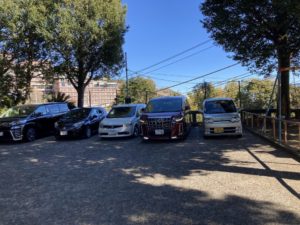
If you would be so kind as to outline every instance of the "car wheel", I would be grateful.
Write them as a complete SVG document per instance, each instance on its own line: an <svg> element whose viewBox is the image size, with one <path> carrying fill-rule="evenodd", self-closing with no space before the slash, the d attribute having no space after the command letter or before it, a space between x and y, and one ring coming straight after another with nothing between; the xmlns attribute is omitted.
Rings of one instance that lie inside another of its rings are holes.
<svg viewBox="0 0 300 225"><path fill-rule="evenodd" d="M86 127L84 131L84 137L86 138L90 138L92 135L92 131L90 127Z"/></svg>
<svg viewBox="0 0 300 225"><path fill-rule="evenodd" d="M25 140L29 142L34 141L36 138L36 130L33 128L31 127L27 129L25 133Z"/></svg>
<svg viewBox="0 0 300 225"><path fill-rule="evenodd" d="M56 135L55 136L56 141L57 140L61 140L61 136L58 134Z"/></svg>
<svg viewBox="0 0 300 225"><path fill-rule="evenodd" d="M133 133L133 137L137 137L139 134L139 130L138 126L135 126L134 129Z"/></svg>

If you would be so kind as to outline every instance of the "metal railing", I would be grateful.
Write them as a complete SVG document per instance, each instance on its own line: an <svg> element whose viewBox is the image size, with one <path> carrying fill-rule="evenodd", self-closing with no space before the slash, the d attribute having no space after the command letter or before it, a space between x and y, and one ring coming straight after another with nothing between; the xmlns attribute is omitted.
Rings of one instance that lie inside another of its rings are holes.
<svg viewBox="0 0 300 225"><path fill-rule="evenodd" d="M300 122L298 121L280 119L270 116L266 116L263 114L254 113L243 111L242 114L242 119L243 125L252 130L260 135L265 137L277 143L288 147L296 150L300 150ZM281 122L281 127L280 126Z"/></svg>

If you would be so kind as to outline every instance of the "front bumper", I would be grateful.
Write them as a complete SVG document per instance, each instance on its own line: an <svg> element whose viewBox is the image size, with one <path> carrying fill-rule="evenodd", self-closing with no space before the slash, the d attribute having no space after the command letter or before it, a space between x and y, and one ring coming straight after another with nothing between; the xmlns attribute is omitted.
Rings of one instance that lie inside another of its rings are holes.
<svg viewBox="0 0 300 225"><path fill-rule="evenodd" d="M149 127L146 125L145 124L141 126L141 135L144 140L150 140L148 139L155 140L172 140L179 139L183 138L185 134L184 131L183 123L177 123L172 125L168 128L157 128ZM163 130L163 134L159 134L159 136L156 132L156 130Z"/></svg>
<svg viewBox="0 0 300 225"><path fill-rule="evenodd" d="M5 129L0 129L0 141L19 141L23 140L23 127L21 126L17 128Z"/></svg>
<svg viewBox="0 0 300 225"><path fill-rule="evenodd" d="M83 134L83 130L82 127L66 127L64 128L56 128L55 135L61 137L77 137L82 135Z"/></svg>
<svg viewBox="0 0 300 225"><path fill-rule="evenodd" d="M99 135L99 137L109 138L118 137L128 137L133 135L133 125L128 126L124 126L124 124L122 127L114 128L107 128L99 127L98 133Z"/></svg>
<svg viewBox="0 0 300 225"><path fill-rule="evenodd" d="M242 125L241 122L233 122L235 123L230 122L228 123L205 123L204 126L204 135L207 136L233 136L242 135L243 133ZM220 127L222 131L223 130L224 131L220 132Z"/></svg>

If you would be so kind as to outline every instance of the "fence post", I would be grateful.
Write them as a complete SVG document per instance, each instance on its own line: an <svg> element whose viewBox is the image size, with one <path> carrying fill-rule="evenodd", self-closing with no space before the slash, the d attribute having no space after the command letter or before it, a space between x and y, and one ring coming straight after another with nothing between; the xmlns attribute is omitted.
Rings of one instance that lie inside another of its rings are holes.
<svg viewBox="0 0 300 225"><path fill-rule="evenodd" d="M257 118L256 122L257 128L260 128L259 123L260 116L258 115L257 114Z"/></svg>
<svg viewBox="0 0 300 225"><path fill-rule="evenodd" d="M300 122L298 125L298 138L300 142Z"/></svg>
<svg viewBox="0 0 300 225"><path fill-rule="evenodd" d="M267 127L265 126L267 126L266 121L266 117L263 117L263 133L266 134Z"/></svg>
<svg viewBox="0 0 300 225"><path fill-rule="evenodd" d="M252 113L251 115L251 126L252 130L254 126L254 117Z"/></svg>
<svg viewBox="0 0 300 225"><path fill-rule="evenodd" d="M287 121L284 121L284 142L287 143Z"/></svg>
<svg viewBox="0 0 300 225"><path fill-rule="evenodd" d="M272 119L273 133L273 137L275 141L276 139L276 129L275 118Z"/></svg>

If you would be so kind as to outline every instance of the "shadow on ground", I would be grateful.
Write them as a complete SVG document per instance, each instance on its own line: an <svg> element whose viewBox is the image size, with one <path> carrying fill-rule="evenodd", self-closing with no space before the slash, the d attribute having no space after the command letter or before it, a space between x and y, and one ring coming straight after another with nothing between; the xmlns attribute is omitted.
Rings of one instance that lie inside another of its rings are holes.
<svg viewBox="0 0 300 225"><path fill-rule="evenodd" d="M219 198L214 198L204 191L172 186L163 182L150 184L140 181L146 178L158 176L179 181L196 172L200 179L209 171L221 171L240 174L247 174L285 179L300 180L300 173L274 171L269 168L261 169L257 168L233 166L226 153L243 149L247 151L250 147L261 143L249 142L244 139L224 138L218 138L218 145L214 139L204 140L200 137L199 131L195 129L187 139L181 142L157 142L146 144L137 139L99 140L97 136L89 140L61 141L57 142L52 138L43 139L33 143L27 143L20 145L0 145L0 216L1 224L146 224L252 224L300 224L300 216L271 202L250 199L234 195L226 195Z"/></svg>

